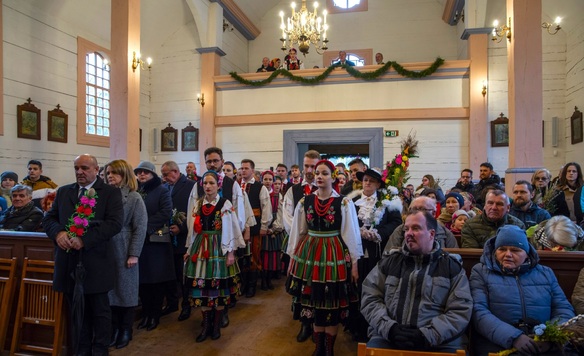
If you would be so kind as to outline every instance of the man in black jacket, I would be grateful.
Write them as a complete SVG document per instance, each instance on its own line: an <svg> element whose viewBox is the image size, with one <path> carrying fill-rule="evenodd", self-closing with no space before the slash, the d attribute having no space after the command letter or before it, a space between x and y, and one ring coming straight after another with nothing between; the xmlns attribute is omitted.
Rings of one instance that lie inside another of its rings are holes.
<svg viewBox="0 0 584 356"><path fill-rule="evenodd" d="M175 221L171 221L170 228L173 238L174 266L176 279L170 282L166 293L167 305L163 308L162 315L166 315L178 310L179 291L183 298L181 305L183 309L190 308L188 296L184 287L183 274L184 261L183 257L187 249L185 246L188 230L186 223L186 216L188 205L189 195L195 185L195 181L189 179L181 173L176 161L168 161L162 164L161 171L162 176L166 182L165 186L169 189L173 205L173 209L176 213L173 212L173 217L177 217L180 213L185 213L184 218L181 222Z"/></svg>
<svg viewBox="0 0 584 356"><path fill-rule="evenodd" d="M43 217L43 213L40 209L36 207L32 201L32 189L28 186L18 184L11 189L12 205L11 207L7 209L3 218L0 222L0 229L20 231L37 231Z"/></svg>

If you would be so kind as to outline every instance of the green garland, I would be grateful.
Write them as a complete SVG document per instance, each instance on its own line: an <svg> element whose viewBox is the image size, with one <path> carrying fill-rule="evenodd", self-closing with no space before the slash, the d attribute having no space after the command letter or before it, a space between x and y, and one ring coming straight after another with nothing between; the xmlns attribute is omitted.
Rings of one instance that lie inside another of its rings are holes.
<svg viewBox="0 0 584 356"><path fill-rule="evenodd" d="M286 77L290 80L298 82L308 85L315 85L324 81L334 69L339 67L344 69L354 78L365 80L375 80L390 70L391 66L399 74L404 77L411 78L422 78L432 74L444 63L444 59L438 57L431 66L421 71L413 71L407 70L397 62L391 61L388 62L376 70L371 72L361 72L351 66L336 64L331 65L320 75L310 78L303 77L294 75L289 71L285 69L278 69L272 73L269 77L263 80L253 81L245 79L237 74L237 72L230 72L231 77L242 84L257 87L267 85L280 75Z"/></svg>

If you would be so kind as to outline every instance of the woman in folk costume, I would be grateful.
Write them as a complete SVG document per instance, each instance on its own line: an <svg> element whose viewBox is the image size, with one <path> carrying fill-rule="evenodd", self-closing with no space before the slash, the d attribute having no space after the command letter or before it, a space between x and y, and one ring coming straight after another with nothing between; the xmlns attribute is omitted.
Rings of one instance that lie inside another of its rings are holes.
<svg viewBox="0 0 584 356"><path fill-rule="evenodd" d="M186 265L185 274L192 282L190 297L192 306L202 307L203 321L203 329L195 341L202 342L209 336L214 340L221 336L220 330L223 309L234 302L237 291L237 277L238 271L234 252L237 248L245 245L233 206L229 201L218 194L218 185L219 177L215 171L207 171L202 178L202 182L205 195L198 200L192 212L194 219L194 234L187 239L188 250L185 256Z"/></svg>
<svg viewBox="0 0 584 356"><path fill-rule="evenodd" d="M402 222L401 215L403 204L398 194L398 189L392 186L386 188L380 172L374 169L368 169L363 172L357 172L356 177L362 184L363 189L353 191L347 196L354 202L359 222L361 242L363 247L364 256L358 262L358 272L361 277L357 290L360 296L363 280L381 259L383 251L391 234ZM362 342L367 342L367 330L369 326L365 319L358 310L351 310L351 316L348 328L352 333L355 340Z"/></svg>
<svg viewBox="0 0 584 356"><path fill-rule="evenodd" d="M272 290L274 287L271 281L273 277L277 277L281 267L281 261L280 256L284 229L282 221L282 212L279 208L282 203L283 198L280 192L282 187L282 181L281 177L277 176L271 171L266 171L262 173L262 182L266 187L270 193L270 200L272 207L272 221L268 228L268 233L262 237L261 255L262 263L262 272L261 290Z"/></svg>
<svg viewBox="0 0 584 356"><path fill-rule="evenodd" d="M348 315L349 304L358 298L353 286L359 280L357 260L363 255L358 221L353 202L349 199L340 195L333 187L337 182L337 172L334 165L329 160L320 160L315 167L315 178L318 189L313 194L303 197L296 207L288 245L288 253L291 257L286 285L288 293L293 296L295 314L303 321L309 321L314 323L313 339L316 344L314 355L333 355L334 345L338 329L338 324L345 321Z"/></svg>

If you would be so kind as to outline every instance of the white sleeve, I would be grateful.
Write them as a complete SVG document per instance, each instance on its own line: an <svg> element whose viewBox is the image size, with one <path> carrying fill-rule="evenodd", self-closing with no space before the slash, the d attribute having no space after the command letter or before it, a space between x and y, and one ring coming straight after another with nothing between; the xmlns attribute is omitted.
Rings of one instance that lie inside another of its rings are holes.
<svg viewBox="0 0 584 356"><path fill-rule="evenodd" d="M357 263L358 259L363 256L363 252L360 233L359 225L355 207L351 199L344 196L341 206L342 221L341 224L341 236L349 251L353 263Z"/></svg>
<svg viewBox="0 0 584 356"><path fill-rule="evenodd" d="M190 249L196 235L194 232L194 219L196 203L198 199L198 188L196 183L193 187L190 193L188 203L186 214L188 231L185 246Z"/></svg>
<svg viewBox="0 0 584 356"><path fill-rule="evenodd" d="M240 230L244 230L246 225L245 224L246 221L244 199L242 190L238 183L234 181L232 189L232 200L231 202L234 208L237 215L237 219L239 223Z"/></svg>
<svg viewBox="0 0 584 356"><path fill-rule="evenodd" d="M270 195L266 187L262 185L260 192L261 219L261 229L266 231L273 217L272 215L272 211Z"/></svg>
<svg viewBox="0 0 584 356"><path fill-rule="evenodd" d="M253 209L249 201L249 197L245 191L243 194L244 199L245 211L245 227L251 227L257 225L257 222L254 215Z"/></svg>
<svg viewBox="0 0 584 356"><path fill-rule="evenodd" d="M293 204L294 200L293 195L293 185L287 191L283 200L282 207L282 221L284 228L289 235L290 233L293 219L294 215L295 206Z"/></svg>
<svg viewBox="0 0 584 356"><path fill-rule="evenodd" d="M245 244L236 214L234 209L230 202L226 201L221 211L222 223L222 233L221 237L222 251L224 255L241 247L245 247Z"/></svg>
<svg viewBox="0 0 584 356"><path fill-rule="evenodd" d="M307 234L308 228L306 220L305 212L304 207L304 197L299 202L294 212L294 216L290 232L287 250L286 253L291 256L293 255L297 245L301 238Z"/></svg>
<svg viewBox="0 0 584 356"><path fill-rule="evenodd" d="M283 201L281 193L280 195L278 204L278 208L275 220L272 224L272 230L277 231L282 231L283 227Z"/></svg>

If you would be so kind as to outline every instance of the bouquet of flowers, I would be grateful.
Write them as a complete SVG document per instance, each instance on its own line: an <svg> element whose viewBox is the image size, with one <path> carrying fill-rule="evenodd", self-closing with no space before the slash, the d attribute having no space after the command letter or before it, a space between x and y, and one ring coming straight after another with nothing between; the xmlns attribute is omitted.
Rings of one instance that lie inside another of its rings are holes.
<svg viewBox="0 0 584 356"><path fill-rule="evenodd" d="M186 217L186 213L184 212L179 212L175 207L172 211L170 225L175 225L179 226L183 224L185 221Z"/></svg>
<svg viewBox="0 0 584 356"><path fill-rule="evenodd" d="M383 173L382 178L386 185L396 187L400 193L407 182L409 178L408 168L410 163L409 159L416 156L418 149L418 141L415 137L415 134L410 133L401 143L401 152L394 157L393 160L386 163L386 168Z"/></svg>
<svg viewBox="0 0 584 356"><path fill-rule="evenodd" d="M581 354L584 350L584 315L579 315L559 325L557 320L553 322L548 321L544 324L536 325L533 329L533 334L527 335L536 341L549 342L557 345L560 350L571 348L577 351ZM514 347L513 349L504 350L497 353L500 356L506 356L512 354L517 351Z"/></svg>
<svg viewBox="0 0 584 356"><path fill-rule="evenodd" d="M84 235L91 219L95 216L94 210L98 197L95 190L92 188L84 192L76 206L74 212L67 222L66 229L67 233L70 238L81 237Z"/></svg>

